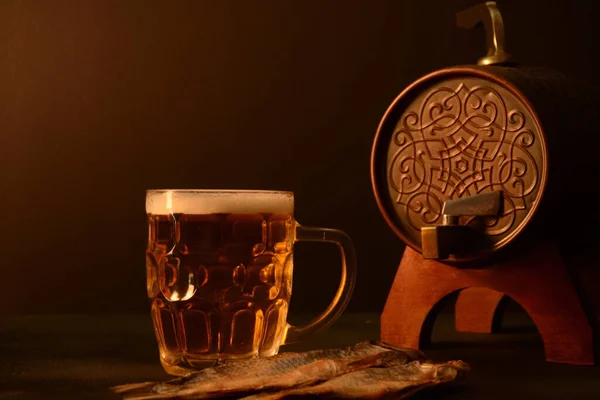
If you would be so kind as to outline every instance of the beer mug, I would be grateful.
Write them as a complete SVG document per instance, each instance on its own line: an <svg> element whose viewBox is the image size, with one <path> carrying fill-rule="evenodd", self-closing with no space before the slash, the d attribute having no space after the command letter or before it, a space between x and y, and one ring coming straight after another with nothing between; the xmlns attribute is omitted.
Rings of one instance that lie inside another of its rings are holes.
<svg viewBox="0 0 600 400"><path fill-rule="evenodd" d="M294 194L284 191L224 190L148 190L145 198L149 232L146 257L147 291L151 304L151 313L162 364L167 373L182 376L194 370L226 360L277 355L280 345L297 341L312 331L330 325L345 309L354 288L356 269L355 253L351 239L342 231L331 229L303 227L294 218ZM340 248L342 263L341 281L331 304L323 313L305 326L291 326L286 321L292 290L293 248L296 241L315 241L335 243Z"/></svg>

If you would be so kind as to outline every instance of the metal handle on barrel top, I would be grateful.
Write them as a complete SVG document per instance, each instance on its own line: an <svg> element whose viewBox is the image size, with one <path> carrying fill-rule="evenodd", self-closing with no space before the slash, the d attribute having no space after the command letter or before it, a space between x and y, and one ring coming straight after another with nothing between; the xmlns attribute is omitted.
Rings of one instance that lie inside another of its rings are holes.
<svg viewBox="0 0 600 400"><path fill-rule="evenodd" d="M345 233L339 230L323 228L306 227L296 224L296 241L328 242L336 244L340 250L342 265L342 270L340 282L338 289L332 301L324 312L307 324L303 326L295 326L288 324L284 342L284 344L294 343L300 340L305 336L317 330L326 328L332 324L341 314L345 309L348 304L354 289L357 271L355 250L351 238Z"/></svg>
<svg viewBox="0 0 600 400"><path fill-rule="evenodd" d="M486 57L480 58L477 65L488 65L501 64L513 62L513 57L505 51L505 37L503 20L495 1L489 1L467 9L456 14L456 22L458 27L463 28L470 29L480 24L482 24L486 32L486 39L487 53Z"/></svg>

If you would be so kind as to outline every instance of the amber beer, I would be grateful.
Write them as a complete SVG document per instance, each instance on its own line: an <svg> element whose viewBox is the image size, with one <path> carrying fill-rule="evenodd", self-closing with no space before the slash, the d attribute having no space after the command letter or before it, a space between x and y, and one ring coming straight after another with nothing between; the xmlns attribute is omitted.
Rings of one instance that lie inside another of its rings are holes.
<svg viewBox="0 0 600 400"><path fill-rule="evenodd" d="M227 359L273 356L286 340L314 327L332 322L343 309L352 289L354 277L354 259L351 244L342 232L317 228L301 228L293 218L294 196L290 192L249 191L165 190L161 191L148 191L146 205L149 227L148 249L146 258L147 290L151 303L151 312L162 363L168 374L182 375L193 369ZM304 235L306 240L323 240L324 233L335 236L324 240L339 242L349 259L351 279L343 279L332 309L307 328L290 327L286 321L291 294L293 265L292 258L293 243Z"/></svg>

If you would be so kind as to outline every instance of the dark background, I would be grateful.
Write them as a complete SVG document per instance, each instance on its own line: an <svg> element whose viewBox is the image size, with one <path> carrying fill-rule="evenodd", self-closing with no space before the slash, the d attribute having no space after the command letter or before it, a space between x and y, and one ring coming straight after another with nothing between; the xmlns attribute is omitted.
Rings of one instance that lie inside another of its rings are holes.
<svg viewBox="0 0 600 400"><path fill-rule="evenodd" d="M473 63L484 54L484 31L463 31L454 26L454 13L479 1L388 0L338 1L310 0L89 1L5 1L0 1L0 208L2 212L0 274L0 314L67 312L146 312L144 255L146 233L144 198L147 188L203 188L282 189L296 192L296 216L301 223L343 229L354 238L359 258L359 281L350 309L380 311L404 248L379 215L370 186L369 157L375 129L387 106L406 85L428 72L451 65ZM595 1L497 1L505 19L508 50L525 63L550 67L598 84L599 61L593 59L598 48ZM336 250L325 245L298 245L292 310L314 311L324 308L331 297L339 274Z"/></svg>

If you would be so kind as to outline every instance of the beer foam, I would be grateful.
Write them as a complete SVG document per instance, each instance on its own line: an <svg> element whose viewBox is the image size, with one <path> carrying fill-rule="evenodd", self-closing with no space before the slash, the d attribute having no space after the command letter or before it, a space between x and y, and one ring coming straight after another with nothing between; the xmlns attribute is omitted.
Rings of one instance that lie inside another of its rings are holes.
<svg viewBox="0 0 600 400"><path fill-rule="evenodd" d="M294 205L294 197L292 192L238 190L232 191L210 190L148 190L146 198L146 213L155 215L184 214L200 214L233 213L245 214L250 213L293 213Z"/></svg>

